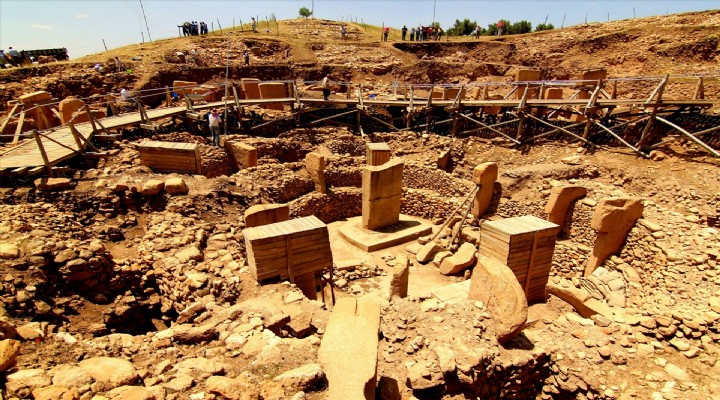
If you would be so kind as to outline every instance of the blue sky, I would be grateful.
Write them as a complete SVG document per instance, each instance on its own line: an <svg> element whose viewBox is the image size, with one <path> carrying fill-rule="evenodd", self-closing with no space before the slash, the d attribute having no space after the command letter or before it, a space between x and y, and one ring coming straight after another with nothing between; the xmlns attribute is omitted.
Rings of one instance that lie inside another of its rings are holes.
<svg viewBox="0 0 720 400"><path fill-rule="evenodd" d="M177 24L192 20L219 23L224 27L230 27L233 23L248 22L251 16L259 15L261 19L272 14L281 19L297 17L300 6L313 7L317 18L347 20L350 16L371 24L395 26L429 24L434 17L446 29L457 19L469 18L485 26L500 19L527 20L535 25L546 21L558 27L563 23L567 26L588 22L608 21L608 12L611 20L693 11L717 9L719 1L677 0L545 1L506 1L483 0L479 1L427 0L369 0L363 1L341 0L272 0L256 1L234 0L142 0L149 28L149 36L138 0L0 0L0 48L32 49L66 47L72 58L103 51L103 38L109 49L139 42L146 41L178 36Z"/></svg>

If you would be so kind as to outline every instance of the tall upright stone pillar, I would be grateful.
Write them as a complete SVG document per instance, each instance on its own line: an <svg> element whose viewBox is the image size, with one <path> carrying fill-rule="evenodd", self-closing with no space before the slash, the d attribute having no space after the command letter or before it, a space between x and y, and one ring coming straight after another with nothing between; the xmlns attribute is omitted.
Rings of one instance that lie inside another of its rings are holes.
<svg viewBox="0 0 720 400"><path fill-rule="evenodd" d="M490 205L494 189L494 184L497 179L498 173L498 168L496 163L488 162L476 166L473 171L473 182L480 187L476 195L471 208L471 212L474 217L477 218L481 217L486 212Z"/></svg>
<svg viewBox="0 0 720 400"><path fill-rule="evenodd" d="M316 191L325 194L327 189L324 172L326 167L326 161L325 156L315 152L312 152L307 154L305 161L306 169L314 183Z"/></svg>
<svg viewBox="0 0 720 400"><path fill-rule="evenodd" d="M400 159L395 158L380 166L365 166L362 173L362 225L364 229L372 230L397 223L399 219L402 199L402 183L404 162Z"/></svg>
<svg viewBox="0 0 720 400"><path fill-rule="evenodd" d="M621 198L616 197L602 199L597 206L593 215L591 222L591 227L598 232L596 242L585 268L585 276L589 275L609 256L616 253L621 249L629 231L635 223L643 214L644 206L641 200L637 198Z"/></svg>
<svg viewBox="0 0 720 400"><path fill-rule="evenodd" d="M564 227L569 208L579 199L585 197L587 193L587 188L580 186L569 185L567 186L560 186L552 188L545 210L548 214L548 221L560 226L559 236L567 236Z"/></svg>

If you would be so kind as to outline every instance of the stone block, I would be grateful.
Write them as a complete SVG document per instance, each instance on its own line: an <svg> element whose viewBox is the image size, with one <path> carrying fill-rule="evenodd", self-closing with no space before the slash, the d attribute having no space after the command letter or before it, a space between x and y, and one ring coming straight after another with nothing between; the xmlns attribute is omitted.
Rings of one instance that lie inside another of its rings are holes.
<svg viewBox="0 0 720 400"><path fill-rule="evenodd" d="M607 79L607 70L603 68L597 68L595 69L589 69L583 71L580 78L582 80L577 85L593 85L593 86L597 85L597 81L602 79L603 80Z"/></svg>
<svg viewBox="0 0 720 400"><path fill-rule="evenodd" d="M317 300L317 294L315 274L314 272L310 272L294 276L293 282L309 300Z"/></svg>
<svg viewBox="0 0 720 400"><path fill-rule="evenodd" d="M371 166L379 166L384 164L390 160L391 156L391 150L388 144L384 142L379 142L375 143L367 143L367 164Z"/></svg>
<svg viewBox="0 0 720 400"><path fill-rule="evenodd" d="M288 204L263 204L261 205L255 205L248 208L244 213L245 227L247 228L270 224L289 220L289 215L290 213Z"/></svg>
<svg viewBox="0 0 720 400"><path fill-rule="evenodd" d="M477 165L473 170L473 174L472 178L473 182L477 185L481 185L490 183L494 183L497 179L498 175L498 167L496 163L488 162Z"/></svg>
<svg viewBox="0 0 720 400"><path fill-rule="evenodd" d="M19 102L23 104L31 104L36 102L49 101L53 98L50 93L46 91L37 91L31 93L25 94L18 97Z"/></svg>
<svg viewBox="0 0 720 400"><path fill-rule="evenodd" d="M442 274L447 275L453 275L463 271L474 264L476 260L476 247L470 243L463 243L455 254L445 258L441 261L439 269Z"/></svg>
<svg viewBox="0 0 720 400"><path fill-rule="evenodd" d="M446 88L444 89L443 98L445 100L455 100L460 92L462 91L461 98L461 99L464 98L465 92L465 88L457 87L449 87L451 88Z"/></svg>
<svg viewBox="0 0 720 400"><path fill-rule="evenodd" d="M584 289L576 288L569 281L565 285L561 285L550 283L546 286L546 291L547 295L553 295L573 306L578 313L585 318L590 318L598 314L606 318L613 319L613 311L608 305L592 297L590 293Z"/></svg>
<svg viewBox="0 0 720 400"><path fill-rule="evenodd" d="M164 181L156 179L151 179L144 183L141 191L142 195L148 196L161 194L160 193L163 191L165 183Z"/></svg>
<svg viewBox="0 0 720 400"><path fill-rule="evenodd" d="M236 164L236 169L240 170L257 166L258 153L256 148L250 145L244 143L231 141L225 141L225 147L228 152Z"/></svg>
<svg viewBox="0 0 720 400"><path fill-rule="evenodd" d="M397 223L399 219L400 208L402 200L402 181L404 164L401 159L394 159L380 166L368 166L363 169L362 178L362 206L363 228L372 230Z"/></svg>
<svg viewBox="0 0 720 400"><path fill-rule="evenodd" d="M35 389L50 386L52 381L43 369L23 369L16 372L9 374L5 377L5 388L10 396L15 396L23 398L27 398L26 394Z"/></svg>
<svg viewBox="0 0 720 400"><path fill-rule="evenodd" d="M430 241L421 247L421 249L417 252L416 257L417 261L424 264L429 262L433 260L436 254L441 251L446 250L442 246L438 245L435 241Z"/></svg>
<svg viewBox="0 0 720 400"><path fill-rule="evenodd" d="M82 110L74 113L71 119L73 119L73 123L78 124L78 123L89 122L90 118L88 112L84 110ZM90 112L95 119L101 119L106 117L106 113L101 110L91 110Z"/></svg>
<svg viewBox="0 0 720 400"><path fill-rule="evenodd" d="M173 82L173 92L178 93L179 98L183 98L185 94L189 94L193 88L198 86L198 82L184 81L177 80Z"/></svg>
<svg viewBox="0 0 720 400"><path fill-rule="evenodd" d="M245 99L260 99L260 93L259 86L260 80L252 78L242 78L241 83L242 89L245 94Z"/></svg>
<svg viewBox="0 0 720 400"><path fill-rule="evenodd" d="M551 100L562 99L563 97L563 89L561 88L547 88L545 92L545 99Z"/></svg>
<svg viewBox="0 0 720 400"><path fill-rule="evenodd" d="M527 321L528 311L528 306L524 291L515 276L512 270L501 262L484 256L480 256L473 271L468 298L481 301L486 305L493 318L492 328L497 338L500 343L506 342L519 333L524 327Z"/></svg>
<svg viewBox="0 0 720 400"><path fill-rule="evenodd" d="M7 370L15 364L17 356L20 354L20 342L16 340L11 339L8 339L0 341L0 372L3 372Z"/></svg>
<svg viewBox="0 0 720 400"><path fill-rule="evenodd" d="M471 207L471 214L477 219L487 212L491 202L494 189L494 184L498 175L498 167L496 163L488 162L489 163L478 164L473 170L473 182L480 187L476 194Z"/></svg>
<svg viewBox="0 0 720 400"><path fill-rule="evenodd" d="M532 81L539 81L541 75L539 70L520 69L516 74L515 82ZM528 87L528 93L527 98L533 98L537 97L538 93L538 88ZM515 93L516 99L520 99L523 97L525 90L525 86L520 85Z"/></svg>
<svg viewBox="0 0 720 400"><path fill-rule="evenodd" d="M437 160L437 165L438 169L440 169L444 171L447 171L450 159L450 152L449 150L445 150L439 153Z"/></svg>
<svg viewBox="0 0 720 400"><path fill-rule="evenodd" d="M565 222L568 211L575 201L586 196L587 192L587 188L580 186L559 186L553 188L545 208L545 210L548 214L548 221L549 221L558 225L562 228L565 224Z"/></svg>
<svg viewBox="0 0 720 400"><path fill-rule="evenodd" d="M395 260L395 265L392 270L389 291L389 299L396 297L403 298L407 297L409 280L409 260L403 255L398 255Z"/></svg>
<svg viewBox="0 0 720 400"><path fill-rule="evenodd" d="M380 303L378 299L372 296L365 296L360 298L344 297L337 300L329 319L318 353L318 358L328 382L327 400L373 400L375 396L377 376L377 367L378 335L380 323Z"/></svg>
<svg viewBox="0 0 720 400"><path fill-rule="evenodd" d="M642 201L636 198L615 198L603 198L598 204L593 215L591 222L591 227L599 232L591 254L585 267L585 276L590 275L607 257L620 251L629 231L636 222L642 215L644 207Z"/></svg>
<svg viewBox="0 0 720 400"><path fill-rule="evenodd" d="M326 161L325 156L319 154L319 153L311 152L313 153L308 153L305 160L306 164L306 169L311 178L314 182L316 191L324 194L327 190L324 171L326 166Z"/></svg>
<svg viewBox="0 0 720 400"><path fill-rule="evenodd" d="M188 193L189 189L184 179L180 178L171 178L165 181L165 190L168 194L173 195L184 195Z"/></svg>
<svg viewBox="0 0 720 400"><path fill-rule="evenodd" d="M263 99L286 98L287 96L285 85L284 83L276 82L270 82L266 83L262 83L258 84L258 89L260 94L260 98ZM263 105L264 109L284 110L283 104L281 101L276 103L267 103Z"/></svg>
<svg viewBox="0 0 720 400"><path fill-rule="evenodd" d="M641 200L636 198L607 198L600 200L594 212L591 222L591 227L595 230L601 232L628 231L642 215L643 211L643 204Z"/></svg>
<svg viewBox="0 0 720 400"><path fill-rule="evenodd" d="M0 243L0 259L16 259L20 257L20 249L16 244L12 243Z"/></svg>
<svg viewBox="0 0 720 400"><path fill-rule="evenodd" d="M55 178L43 177L35 180L34 183L37 189L43 191L57 191L69 189L72 187L72 181L67 178Z"/></svg>
<svg viewBox="0 0 720 400"><path fill-rule="evenodd" d="M82 100L72 97L70 97L63 100L59 103L59 111L61 115L61 123L66 124L72 118L74 114L82 109L86 105Z"/></svg>

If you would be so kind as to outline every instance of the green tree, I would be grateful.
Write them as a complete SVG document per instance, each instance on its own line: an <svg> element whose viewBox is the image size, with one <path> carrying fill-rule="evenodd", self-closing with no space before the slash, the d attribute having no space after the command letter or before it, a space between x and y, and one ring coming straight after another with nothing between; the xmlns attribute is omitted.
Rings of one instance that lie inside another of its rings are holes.
<svg viewBox="0 0 720 400"><path fill-rule="evenodd" d="M508 33L513 34L520 34L532 32L532 25L529 21L523 20L521 20L510 25Z"/></svg>
<svg viewBox="0 0 720 400"><path fill-rule="evenodd" d="M311 16L312 15L312 11L311 11L306 7L301 7L299 10L299 15L305 18L307 18Z"/></svg>
<svg viewBox="0 0 720 400"><path fill-rule="evenodd" d="M456 19L455 23L452 27L448 29L448 34L455 36L471 35L477 26L477 22L466 19L462 21Z"/></svg>
<svg viewBox="0 0 720 400"><path fill-rule="evenodd" d="M552 30L555 29L552 23L544 24L546 23L540 23L542 24L538 24L535 29L536 33L538 31Z"/></svg>

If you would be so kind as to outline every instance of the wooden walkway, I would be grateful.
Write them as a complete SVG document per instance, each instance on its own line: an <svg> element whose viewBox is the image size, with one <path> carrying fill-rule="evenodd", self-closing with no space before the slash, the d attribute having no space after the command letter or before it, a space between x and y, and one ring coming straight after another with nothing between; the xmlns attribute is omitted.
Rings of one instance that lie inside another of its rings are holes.
<svg viewBox="0 0 720 400"><path fill-rule="evenodd" d="M475 119L459 113L459 109L473 109L480 110L484 107L497 107L522 111L541 108L556 109L561 106L565 107L607 109L638 107L654 110L662 109L701 108L711 108L717 101L703 99L675 100L645 99L608 99L594 98L590 101L582 99L536 99L468 100L457 98L453 100L425 99L363 99L360 92L360 98L335 98L329 100L293 97L269 99L249 99L215 102L199 105L188 105L132 112L68 126L62 126L31 134L26 133L22 135L28 139L0 155L0 172L27 173L35 174L45 171L52 174L52 168L61 162L80 154L86 154L86 147L92 147L90 141L96 133L103 131L116 131L126 127L137 126L146 127L155 121L173 117L183 117L195 113L195 119L201 118L199 111L229 105L239 107L251 105L262 105L266 103L280 103L294 105L298 108L324 106L337 106L357 111L361 115L369 116L364 110L373 106L406 108L410 113L424 113L428 110L446 109L452 112L455 119L463 118L481 126L475 130L483 129L500 134L519 145L521 141L500 132L495 128L508 122L503 122L495 126L486 125ZM395 130L415 129L425 125L400 129L371 116L370 117ZM557 131L576 136L564 128L545 123ZM317 123L354 112L348 111L334 117L322 118L312 123ZM535 117L518 112L518 121ZM715 155L720 155L709 147L703 146ZM630 147L642 154L636 147L625 143Z"/></svg>

